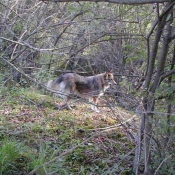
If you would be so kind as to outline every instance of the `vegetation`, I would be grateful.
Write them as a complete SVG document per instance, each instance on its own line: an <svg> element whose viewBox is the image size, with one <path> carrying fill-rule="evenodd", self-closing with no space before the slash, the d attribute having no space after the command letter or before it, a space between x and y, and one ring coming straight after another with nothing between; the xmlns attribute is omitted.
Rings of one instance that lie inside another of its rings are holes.
<svg viewBox="0 0 175 175"><path fill-rule="evenodd" d="M97 114L94 112L89 112L90 110L86 104L76 103L76 105L79 105L79 109L75 109L72 111L59 111L56 109L52 99L47 95L45 95L33 90L22 89L17 91L4 92L1 97L2 104L0 108L1 114L1 144L0 155L1 159L0 164L1 169L1 174L73 174L88 174L92 173L97 174L109 174L113 172L120 173L132 172L132 168L131 166L134 156L134 143L130 140L127 139L127 135L117 120L106 107L102 107L102 114ZM130 115L126 114L130 120ZM118 109L119 114L120 116L120 109ZM124 115L125 111L121 111Z"/></svg>
<svg viewBox="0 0 175 175"><path fill-rule="evenodd" d="M175 3L171 1L155 0L153 4L148 0L143 2L135 0L131 1L117 0L112 3L102 2L97 3L91 2L70 2L63 0L59 3L55 3L50 0L43 1L21 0L9 1L1 0L0 5L0 114L0 174L4 175L29 174L45 175L58 174L107 174L143 174L154 175L175 174L174 150L175 144L174 138L175 94L175 71L174 67L175 61L175 47L174 43L175 35L174 8ZM88 102L76 98L71 102L74 106L72 111L63 110L59 108L63 102L58 98L54 98L45 91L45 83L63 73L70 72L76 72L82 75L93 75L109 70L113 70L118 87L111 87L99 103L101 112L97 114L89 110Z"/></svg>

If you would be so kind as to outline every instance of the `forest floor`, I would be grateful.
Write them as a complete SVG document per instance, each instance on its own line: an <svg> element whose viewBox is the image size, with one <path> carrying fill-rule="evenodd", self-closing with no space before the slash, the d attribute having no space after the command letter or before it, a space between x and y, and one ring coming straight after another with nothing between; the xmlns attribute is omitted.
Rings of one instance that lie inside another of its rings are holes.
<svg viewBox="0 0 175 175"><path fill-rule="evenodd" d="M134 161L135 145L134 138L136 134L137 124L137 117L133 114L118 107L111 98L106 101L106 97L101 98L100 103L100 113L93 112L90 108L89 104L79 100L73 102L73 110L60 110L56 108L63 104L61 99L57 98L56 99L35 90L23 89L19 89L7 90L1 92L0 99L1 103L0 108L0 175L8 174L9 175L28 175L32 174L39 175L65 175L63 174L73 175L77 174L84 175L116 175L120 174L124 175L128 174L131 175Z"/></svg>

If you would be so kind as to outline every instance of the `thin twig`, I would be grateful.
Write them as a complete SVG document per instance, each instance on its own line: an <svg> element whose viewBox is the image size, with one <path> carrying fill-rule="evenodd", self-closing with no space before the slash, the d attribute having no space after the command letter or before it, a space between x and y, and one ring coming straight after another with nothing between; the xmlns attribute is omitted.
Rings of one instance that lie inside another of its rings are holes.
<svg viewBox="0 0 175 175"><path fill-rule="evenodd" d="M162 161L156 170L154 174L155 175L157 175L157 173L163 164L163 163L167 161L167 159L168 159L173 156L171 154L170 156L166 158L163 160Z"/></svg>

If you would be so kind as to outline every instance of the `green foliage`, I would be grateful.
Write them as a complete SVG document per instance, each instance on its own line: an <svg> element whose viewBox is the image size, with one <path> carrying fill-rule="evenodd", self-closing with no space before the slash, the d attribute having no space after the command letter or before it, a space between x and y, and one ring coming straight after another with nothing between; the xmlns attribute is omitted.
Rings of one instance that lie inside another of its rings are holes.
<svg viewBox="0 0 175 175"><path fill-rule="evenodd" d="M153 162L151 168L152 168L158 171L159 174L162 175L166 174L170 175L174 175L175 169L174 170L175 164L174 158L173 160L172 157L173 155L171 154L170 156L167 152L166 154L167 154L164 158L160 158L158 154L160 153L156 152L155 153L153 156Z"/></svg>
<svg viewBox="0 0 175 175"><path fill-rule="evenodd" d="M105 38L103 39L107 41L110 40L111 37L107 35L108 36L103 37Z"/></svg>
<svg viewBox="0 0 175 175"><path fill-rule="evenodd" d="M85 162L87 158L85 154L85 148L81 147L80 147L73 152L67 156L66 157L67 161L72 163L73 165L75 162L81 165Z"/></svg>
<svg viewBox="0 0 175 175"><path fill-rule="evenodd" d="M120 150L124 140L127 142L127 139L124 134L119 132L109 133L105 136L94 137L93 139L82 145L81 144L82 141L93 135L97 127L102 127L111 126L116 124L116 120L109 117L109 111L98 115L97 119L91 119L97 114L87 112L88 110L88 105L80 106L83 105L78 103L79 107L72 111L63 110L61 111L55 109L49 106L41 105L37 105L42 103L53 104L53 99L47 95L43 95L36 91L22 88L8 90L6 87L6 90L2 91L0 98L2 103L0 107L1 139L1 152L0 156L1 164L1 175L5 174L14 175L15 173L20 175L30 173L31 171L38 175L42 175L46 172L48 173L68 175L73 173L73 175L78 173L83 175L92 173L101 174L109 169L113 163L119 160L117 159L123 159L118 156L116 161L115 153L126 152L132 148L128 146L128 149L124 149ZM16 140L11 139L11 130ZM105 137L114 141L110 143ZM80 145L75 149L71 149L78 145ZM65 156L59 156L64 152ZM8 135L8 139L3 139L7 137ZM121 167L125 166L124 163ZM130 145L129 143L125 146Z"/></svg>
<svg viewBox="0 0 175 175"><path fill-rule="evenodd" d="M31 154L30 150L21 143L19 143L15 140L9 140L8 138L4 138L6 139L1 140L0 145L0 175L6 174L11 175L16 174L18 171L19 175L22 169L25 173L26 169L27 171L26 166L27 164L29 159L29 155ZM29 151L26 151L27 150Z"/></svg>
<svg viewBox="0 0 175 175"><path fill-rule="evenodd" d="M29 172L36 169L36 171L37 175L43 175L45 171L50 172L61 173L66 175L68 174L65 168L62 168L62 161L61 159L56 161L44 166L44 164L48 161L52 159L57 155L58 151L51 148L47 143L45 144L40 145L39 150L39 151L30 148L21 143L19 143L15 140L4 139L1 141L0 156L0 175L8 174L9 175L30 173Z"/></svg>
<svg viewBox="0 0 175 175"><path fill-rule="evenodd" d="M68 174L65 168L62 168L62 160L59 160L49 163L49 166L44 164L51 160L58 155L58 150L51 149L53 148L47 144L41 143L40 147L39 148L38 152L32 155L31 153L30 157L31 155L31 162L29 164L29 170L31 171L36 169L36 171L35 171L38 175L42 175L43 174L47 171L48 173L50 172L61 173L66 175Z"/></svg>

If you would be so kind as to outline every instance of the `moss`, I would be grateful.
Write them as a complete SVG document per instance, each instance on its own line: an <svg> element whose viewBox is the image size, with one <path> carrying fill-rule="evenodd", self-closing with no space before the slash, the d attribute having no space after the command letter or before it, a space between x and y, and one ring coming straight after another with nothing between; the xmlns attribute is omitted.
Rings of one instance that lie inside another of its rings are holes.
<svg viewBox="0 0 175 175"><path fill-rule="evenodd" d="M133 171L129 170L124 170L122 173L122 175L134 175Z"/></svg>
<svg viewBox="0 0 175 175"><path fill-rule="evenodd" d="M29 163L25 157L20 158L25 164L23 168L20 161L18 166L15 166L21 168L22 173L26 174L26 168L30 167L31 171L42 163L52 159L64 152L72 152L63 156L54 162L54 167L60 170L61 175L61 168L65 170L69 174L93 174L91 173L103 174L109 167L111 168L120 157L121 152L124 156L126 151L134 146L128 141L124 133L120 132L120 128L117 128L103 135L97 136L91 139L82 145L80 144L95 133L94 130L100 128L105 128L116 123L116 121L109 117L109 112L101 114L92 112L86 110L87 106L81 103L76 102L77 109L69 110L59 110L55 108L53 98L47 95L43 95L39 92L34 90L29 90L19 89L18 93L14 91L1 98L2 103L0 113L1 117L0 121L2 125L0 134L4 137L5 134L9 135L13 132L19 143L22 142L28 145L31 150L35 150L36 153L31 153L32 165L25 165ZM122 173L127 173L128 165L123 163L122 166L127 170ZM46 168L49 173L49 168L52 168L50 164ZM43 174L43 168L36 170L39 171ZM78 149L71 149L78 145ZM123 142L126 145L123 147ZM14 98L18 98L18 101ZM102 117L106 115L108 117ZM57 152L57 154L53 153Z"/></svg>

